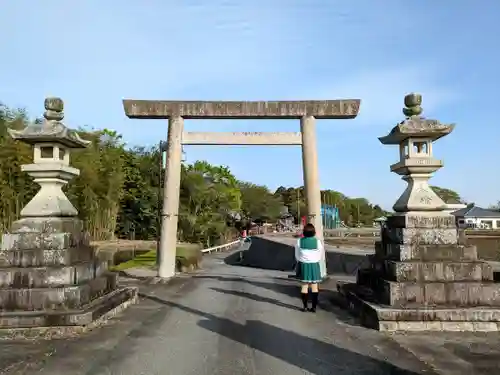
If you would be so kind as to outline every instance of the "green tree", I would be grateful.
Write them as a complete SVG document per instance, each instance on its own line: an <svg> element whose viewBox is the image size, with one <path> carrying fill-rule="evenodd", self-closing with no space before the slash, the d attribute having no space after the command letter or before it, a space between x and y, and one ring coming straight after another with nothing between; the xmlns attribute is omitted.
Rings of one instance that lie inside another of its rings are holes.
<svg viewBox="0 0 500 375"><path fill-rule="evenodd" d="M123 195L120 202L120 210L118 216L118 225L117 232L119 237L123 238L151 240L156 238L158 234L157 229L159 226L159 199L161 196L159 188L160 180L158 158L161 156L157 149L149 150L142 148L136 148L132 152L124 153L124 172Z"/></svg>
<svg viewBox="0 0 500 375"><path fill-rule="evenodd" d="M339 211L340 220L350 226L361 225L368 226L372 225L374 219L388 214L380 206L371 204L366 198L350 198L340 192L333 190L323 190L320 192L322 204L325 205L337 207ZM282 197L283 202L288 208L290 213L298 220L302 216L307 216L305 200L305 192L303 187L295 188L288 188L281 186L275 191L275 195ZM297 206L299 211L299 215L297 215Z"/></svg>
<svg viewBox="0 0 500 375"><path fill-rule="evenodd" d="M80 216L84 221L87 230L92 238L96 240L109 240L114 238L117 225L118 214L120 210L120 203L124 193L125 171L124 164L126 151L119 135L111 131L103 130L101 131L85 132L81 131L83 138L92 142L87 148L72 151L72 165L80 170L80 175L69 183L67 190L68 196L79 211Z"/></svg>
<svg viewBox="0 0 500 375"><path fill-rule="evenodd" d="M500 211L500 201L497 201L496 203L489 206L489 209L493 210Z"/></svg>
<svg viewBox="0 0 500 375"><path fill-rule="evenodd" d="M158 235L159 212L162 204L161 188L162 169L160 165L161 155L159 148L126 148L120 135L108 129L98 130L85 128L79 130L81 137L92 142L88 148L72 151L71 164L80 170L80 175L65 186L66 193L77 209L86 229L94 240L107 240L115 238L140 239L155 239ZM244 182L239 182L227 167L213 165L205 161L198 161L192 164L182 165L179 216L179 240L198 243L209 246L234 236L235 227L244 225L243 219L275 221L279 216L284 204L297 219L306 214L304 187L280 187L272 194L267 187ZM8 133L7 128L22 129L31 122L25 110L13 110L0 104L0 230L4 232L8 230L14 220L18 219L21 210L39 188L26 173L21 171L21 165L32 163L33 152L30 146L13 140ZM321 191L323 203L338 206L344 222L370 224L370 220L381 215L380 207L371 205L365 198L349 198L339 192L331 190ZM39 124L42 119L34 119Z"/></svg>
<svg viewBox="0 0 500 375"><path fill-rule="evenodd" d="M239 182L239 188L241 192L242 202L241 210L244 217L254 221L256 220L263 221L275 221L280 217L283 206L283 202L280 196L275 194L272 194L267 187L246 182Z"/></svg>
<svg viewBox="0 0 500 375"><path fill-rule="evenodd" d="M431 186L431 187L436 194L446 203L450 204L465 203L465 202L462 198L459 193L450 189L436 186Z"/></svg>
<svg viewBox="0 0 500 375"><path fill-rule="evenodd" d="M21 171L21 165L31 163L33 152L29 146L13 140L8 133L7 128L17 129L21 129L28 125L28 118L25 110L11 110L0 103L0 209L0 230L3 232L9 229L13 221L18 218L21 210L24 206L33 197L37 190L37 186L27 174Z"/></svg>
<svg viewBox="0 0 500 375"><path fill-rule="evenodd" d="M200 242L208 246L213 245L218 239L227 238L230 234L230 228L228 224L232 212L241 210L241 197L236 180L227 167L213 166L206 162L200 161L193 164L182 167L181 190L180 196L181 202L179 217L179 226L181 238L190 242Z"/></svg>

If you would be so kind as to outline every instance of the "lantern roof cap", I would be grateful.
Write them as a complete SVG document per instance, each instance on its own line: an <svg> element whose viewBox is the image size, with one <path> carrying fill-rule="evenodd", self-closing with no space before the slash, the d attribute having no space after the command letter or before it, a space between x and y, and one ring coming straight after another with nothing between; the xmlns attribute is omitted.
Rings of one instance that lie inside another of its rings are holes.
<svg viewBox="0 0 500 375"><path fill-rule="evenodd" d="M405 96L403 112L407 117L390 131L388 135L379 138L379 141L383 144L399 144L409 138L425 138L434 141L451 133L456 125L452 124L442 124L439 120L427 119L421 116L423 110L421 106L422 101L422 97L420 94L412 93Z"/></svg>
<svg viewBox="0 0 500 375"><path fill-rule="evenodd" d="M44 115L44 120L40 123L32 123L22 130L7 129L12 138L16 139L28 144L53 143L59 143L71 149L84 148L88 146L91 142L81 138L77 131L67 128L62 122L64 115L63 111L64 103L60 98L54 97L47 97L44 103L45 110Z"/></svg>

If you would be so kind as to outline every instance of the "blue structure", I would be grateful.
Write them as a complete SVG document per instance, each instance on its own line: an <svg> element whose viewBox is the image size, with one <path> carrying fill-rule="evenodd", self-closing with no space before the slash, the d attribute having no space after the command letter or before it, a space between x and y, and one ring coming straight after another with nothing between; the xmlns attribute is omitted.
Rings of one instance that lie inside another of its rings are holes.
<svg viewBox="0 0 500 375"><path fill-rule="evenodd" d="M321 207L321 215L324 229L334 229L340 227L340 222L339 211L337 207L330 205L323 204Z"/></svg>

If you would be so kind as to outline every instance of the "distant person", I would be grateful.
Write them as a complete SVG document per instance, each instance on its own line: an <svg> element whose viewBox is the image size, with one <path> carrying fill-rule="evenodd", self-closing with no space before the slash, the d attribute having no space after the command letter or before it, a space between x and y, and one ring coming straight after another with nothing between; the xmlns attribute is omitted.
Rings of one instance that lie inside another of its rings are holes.
<svg viewBox="0 0 500 375"><path fill-rule="evenodd" d="M241 245L242 245L247 242L248 242L249 238L247 235L247 230L245 229L240 232L240 241Z"/></svg>
<svg viewBox="0 0 500 375"><path fill-rule="evenodd" d="M322 259L323 249L323 245L316 235L315 227L311 223L304 225L303 236L297 242L295 249L295 255L297 266L296 274L301 283L301 296L303 304L303 311L308 311L315 312L318 302L318 297L319 289L318 284L322 281L320 265L320 260ZM309 288L311 291L311 297L312 307L308 309Z"/></svg>

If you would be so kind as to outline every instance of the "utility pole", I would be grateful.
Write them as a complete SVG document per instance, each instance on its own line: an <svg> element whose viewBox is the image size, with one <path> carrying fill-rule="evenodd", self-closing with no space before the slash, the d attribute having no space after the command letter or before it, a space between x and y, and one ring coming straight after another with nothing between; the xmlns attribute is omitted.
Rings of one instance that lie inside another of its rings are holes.
<svg viewBox="0 0 500 375"><path fill-rule="evenodd" d="M359 204L357 204L357 226L360 227L360 222L359 217L360 219L359 208Z"/></svg>
<svg viewBox="0 0 500 375"><path fill-rule="evenodd" d="M296 191L297 198L296 196L297 202L297 222L300 230L301 224L300 206L300 191L298 188Z"/></svg>
<svg viewBox="0 0 500 375"><path fill-rule="evenodd" d="M183 163L186 162L186 152L184 150L184 146L182 146L182 152L181 150L182 154L182 160L181 160Z"/></svg>
<svg viewBox="0 0 500 375"><path fill-rule="evenodd" d="M324 212L324 223L323 225L324 229L331 229L331 212L332 214L330 203L330 198L328 192L330 191L326 190L328 191L325 191L324 200L324 207L325 205Z"/></svg>
<svg viewBox="0 0 500 375"><path fill-rule="evenodd" d="M158 160L158 166L159 170L158 175L159 180L158 181L158 198L157 211L158 209L157 216L157 255L156 264L159 265L160 263L160 258L161 254L160 250L160 246L162 214L162 206L163 198L162 200L163 192L163 171L164 165L163 160L163 156L166 146L164 141L159 141L159 147L158 151L159 155Z"/></svg>

